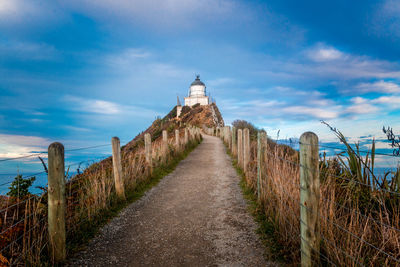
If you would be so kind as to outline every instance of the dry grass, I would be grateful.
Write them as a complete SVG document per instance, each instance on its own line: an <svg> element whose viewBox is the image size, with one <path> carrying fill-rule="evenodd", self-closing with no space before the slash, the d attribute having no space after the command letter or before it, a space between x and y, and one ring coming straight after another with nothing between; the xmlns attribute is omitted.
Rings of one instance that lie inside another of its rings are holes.
<svg viewBox="0 0 400 267"><path fill-rule="evenodd" d="M23 199L3 198L0 207L1 224L0 245L0 266L15 265L40 265L51 262L48 256L47 215L47 193L40 196L31 195ZM91 231L98 228L98 224L105 223L105 219L114 216L122 206L127 205L116 197L112 168L112 161L111 157L100 162L92 164L82 173L71 178L66 185L66 226L68 243L73 243L75 247L91 237L92 232L83 237L85 231ZM127 193L135 191L136 187L145 185L152 177L150 169L162 168L166 166L176 158L184 154L187 149L191 148L192 144L200 139L189 138L189 144L184 144L184 130L180 128L180 140L182 145L178 148L175 147L175 136L170 136L166 153L162 152L161 136L152 142L153 160L152 168L145 162L144 145L140 139L133 148L122 150L122 161L125 190Z"/></svg>
<svg viewBox="0 0 400 267"><path fill-rule="evenodd" d="M344 165L337 160L321 159L320 165L321 183L320 215L321 235L321 261L322 265L357 266L361 265L372 266L400 266L396 260L400 258L400 229L400 198L395 194L391 194L381 190L369 188L351 181L354 177L348 176L349 181L337 179L336 175L343 172ZM279 244L281 256L291 265L300 265L300 213L299 200L300 196L299 179L299 160L298 153L286 145L277 145L269 140L262 165L261 186L261 194L259 200L259 206L264 212L269 222L273 224L274 230L274 238ZM255 193L257 189L257 171L256 156L257 143L252 141L251 146L251 160L248 166L248 171L245 175L246 183Z"/></svg>

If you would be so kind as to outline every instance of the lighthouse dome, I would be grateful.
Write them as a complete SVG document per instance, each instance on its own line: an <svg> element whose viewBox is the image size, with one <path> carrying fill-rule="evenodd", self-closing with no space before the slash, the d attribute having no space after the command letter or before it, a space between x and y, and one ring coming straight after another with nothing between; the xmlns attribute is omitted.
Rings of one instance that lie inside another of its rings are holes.
<svg viewBox="0 0 400 267"><path fill-rule="evenodd" d="M197 75L195 80L191 83L189 96L191 97L204 96L206 95L206 87L204 83L200 80L200 76L198 75Z"/></svg>

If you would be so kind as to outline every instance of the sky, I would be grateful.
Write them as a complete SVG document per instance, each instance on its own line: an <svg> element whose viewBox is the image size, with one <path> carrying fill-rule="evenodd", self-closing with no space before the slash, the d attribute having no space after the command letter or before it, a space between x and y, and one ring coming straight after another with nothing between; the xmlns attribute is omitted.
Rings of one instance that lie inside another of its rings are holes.
<svg viewBox="0 0 400 267"><path fill-rule="evenodd" d="M51 142L60 141L68 149L110 143L111 136L118 136L125 143L150 125L157 116L165 116L176 104L176 96L185 97L190 84L198 73L215 99L227 125L237 118L247 120L264 129L272 136L279 134L281 138L299 137L304 131L314 131L323 142L335 142L335 136L319 121L324 120L340 130L353 142L362 141L366 149L372 138L376 138L378 148L388 148L381 126L392 126L396 134L400 132L400 1L391 0L381 1L358 0L316 1L273 0L269 1L207 0L63 0L56 1L23 0L0 0L0 159L22 156L37 151L45 151ZM0 165L0 174L16 168L29 168L21 163ZM108 155L110 147L92 152L97 155Z"/></svg>

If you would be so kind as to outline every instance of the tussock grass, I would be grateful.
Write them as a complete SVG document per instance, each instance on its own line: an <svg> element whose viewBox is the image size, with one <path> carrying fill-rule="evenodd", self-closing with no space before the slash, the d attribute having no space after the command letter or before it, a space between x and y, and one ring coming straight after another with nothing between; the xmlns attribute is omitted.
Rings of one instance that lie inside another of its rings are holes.
<svg viewBox="0 0 400 267"><path fill-rule="evenodd" d="M400 231L395 229L400 229L400 200L399 195L390 193L386 190L399 192L397 182L398 171L392 174L392 179L388 178L389 175L379 176L371 172L374 168L374 145L371 153L363 156L356 149L329 159L321 156L320 163L321 198L320 203L321 244L321 254L327 258L321 257L321 265L356 266L362 265L375 266L395 266L399 265L394 259L400 258ZM258 201L254 193L257 187L256 142L251 142L251 160L248 166L248 172L243 176L244 194L257 202L253 208L262 213L259 232L276 242L272 247L278 258L282 258L287 264L297 266L300 262L300 213L299 200L300 196L299 179L299 156L298 152L285 145L278 145L268 140L268 145L266 149L262 165L261 194Z"/></svg>
<svg viewBox="0 0 400 267"><path fill-rule="evenodd" d="M144 144L139 136L137 142L122 150L121 154L126 200L119 199L116 195L112 170L112 157L91 165L83 172L71 178L66 185L66 220L67 242L67 254L71 255L83 247L98 231L104 225L122 209L142 196L148 190L159 182L161 178L174 170L178 163L188 155L202 140L201 136L190 136L188 144L183 144L183 129L180 129L181 146L175 147L175 137L170 136L168 140L168 148L166 152L162 151L160 136L152 141L153 165L149 166L145 161ZM40 196L28 195L23 198L3 198L0 207L0 224L2 233L0 237L0 265L33 266L40 266L53 265L48 249L47 208L47 193Z"/></svg>

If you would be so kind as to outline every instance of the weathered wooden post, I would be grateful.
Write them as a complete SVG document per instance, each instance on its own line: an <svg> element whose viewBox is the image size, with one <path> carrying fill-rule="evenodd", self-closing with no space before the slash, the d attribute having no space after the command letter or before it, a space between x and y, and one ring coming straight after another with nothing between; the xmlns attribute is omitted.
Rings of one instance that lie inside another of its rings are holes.
<svg viewBox="0 0 400 267"><path fill-rule="evenodd" d="M146 162L150 168L150 172L152 172L152 148L151 135L148 133L146 133L144 137L145 141L145 152Z"/></svg>
<svg viewBox="0 0 400 267"><path fill-rule="evenodd" d="M223 129L223 140L226 145L227 142L227 126L224 126Z"/></svg>
<svg viewBox="0 0 400 267"><path fill-rule="evenodd" d="M320 260L320 234L319 211L320 186L319 175L319 154L318 139L317 135L312 132L305 132L300 138L300 221L301 243L301 267L315 266L319 266Z"/></svg>
<svg viewBox="0 0 400 267"><path fill-rule="evenodd" d="M121 156L120 141L118 137L113 137L112 140L112 154L113 168L115 187L117 195L117 196L123 199L125 198L124 186L122 172Z"/></svg>
<svg viewBox="0 0 400 267"><path fill-rule="evenodd" d="M65 191L65 176L64 153L64 147L61 143L55 142L48 147L48 226L50 247L50 251L54 262L63 262L66 258L66 245L65 212L66 208Z"/></svg>
<svg viewBox="0 0 400 267"><path fill-rule="evenodd" d="M242 129L238 129L237 132L237 150L238 162L238 166L242 168L243 160L243 138Z"/></svg>
<svg viewBox="0 0 400 267"><path fill-rule="evenodd" d="M184 142L186 146L188 143L188 130L189 129L185 128L184 133Z"/></svg>
<svg viewBox="0 0 400 267"><path fill-rule="evenodd" d="M245 175L247 172L248 168L248 164L250 160L250 140L249 129L247 128L246 127L243 131L243 168Z"/></svg>
<svg viewBox="0 0 400 267"><path fill-rule="evenodd" d="M232 143L231 132L231 128L232 127L228 126L227 131L227 141L229 150L232 151Z"/></svg>
<svg viewBox="0 0 400 267"><path fill-rule="evenodd" d="M257 136L257 196L260 201L260 187L261 173L262 161L261 157L262 153L261 134L261 133L262 132L258 131Z"/></svg>
<svg viewBox="0 0 400 267"><path fill-rule="evenodd" d="M235 156L237 152L237 143L236 132L236 128L234 127L232 127L232 155Z"/></svg>
<svg viewBox="0 0 400 267"><path fill-rule="evenodd" d="M164 159L165 162L166 160L166 159L168 152L168 134L166 130L163 130L162 133L162 151Z"/></svg>
<svg viewBox="0 0 400 267"><path fill-rule="evenodd" d="M177 128L175 131L175 145L177 150L179 150L180 146L180 139L179 141L180 137L179 135L179 131Z"/></svg>

